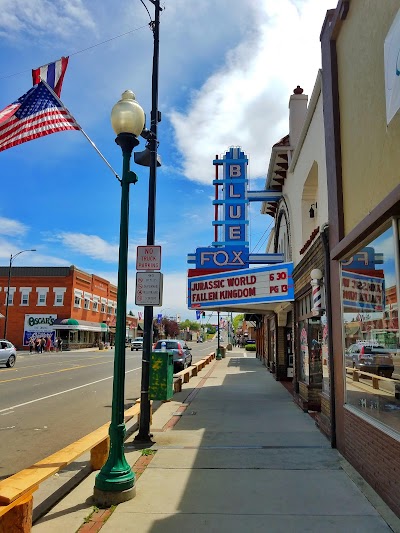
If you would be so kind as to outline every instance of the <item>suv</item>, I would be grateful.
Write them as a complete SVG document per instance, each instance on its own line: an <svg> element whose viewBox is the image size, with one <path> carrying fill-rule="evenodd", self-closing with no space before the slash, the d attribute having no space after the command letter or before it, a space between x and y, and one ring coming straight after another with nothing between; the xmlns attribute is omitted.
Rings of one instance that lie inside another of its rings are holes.
<svg viewBox="0 0 400 533"><path fill-rule="evenodd" d="M173 356L174 372L182 370L186 368L192 364L192 356L190 352L191 348L188 347L185 341L180 340L164 339L156 342L153 349L154 352L162 352L162 344L165 343L167 352L172 352Z"/></svg>
<svg viewBox="0 0 400 533"><path fill-rule="evenodd" d="M9 368L14 366L16 361L16 349L14 345L10 342L4 339L0 339L0 364L4 364Z"/></svg>
<svg viewBox="0 0 400 533"><path fill-rule="evenodd" d="M345 355L346 361L346 365L371 373L386 377L391 378L394 371L393 359L390 351L383 346L379 345L358 343L356 344L352 344L346 351Z"/></svg>
<svg viewBox="0 0 400 533"><path fill-rule="evenodd" d="M130 345L131 347L131 351L136 350L136 351L144 349L143 348L143 337L139 337L132 340Z"/></svg>

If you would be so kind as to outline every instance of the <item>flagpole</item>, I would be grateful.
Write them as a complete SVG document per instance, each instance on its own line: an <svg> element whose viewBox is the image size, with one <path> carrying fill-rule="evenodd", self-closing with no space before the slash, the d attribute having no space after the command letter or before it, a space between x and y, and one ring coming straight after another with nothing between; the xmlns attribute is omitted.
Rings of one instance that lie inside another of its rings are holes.
<svg viewBox="0 0 400 533"><path fill-rule="evenodd" d="M121 179L117 173L108 161L103 155L92 140L90 138L82 128L75 120L75 121L81 132L91 145L106 164L113 173L120 183ZM72 115L58 96L42 77L40 78L43 83L60 105L62 105L66 110L72 117Z"/></svg>

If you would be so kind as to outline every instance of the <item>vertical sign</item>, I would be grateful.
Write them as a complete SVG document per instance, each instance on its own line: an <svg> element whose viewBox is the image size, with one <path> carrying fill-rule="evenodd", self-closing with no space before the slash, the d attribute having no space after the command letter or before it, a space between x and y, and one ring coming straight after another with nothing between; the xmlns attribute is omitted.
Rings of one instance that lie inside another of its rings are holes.
<svg viewBox="0 0 400 533"><path fill-rule="evenodd" d="M244 153L238 146L229 150L225 155L223 167L224 169L224 180L225 184L224 189L225 236L225 241L226 245L247 245L246 236L246 227L247 201L246 197L247 169L248 160Z"/></svg>

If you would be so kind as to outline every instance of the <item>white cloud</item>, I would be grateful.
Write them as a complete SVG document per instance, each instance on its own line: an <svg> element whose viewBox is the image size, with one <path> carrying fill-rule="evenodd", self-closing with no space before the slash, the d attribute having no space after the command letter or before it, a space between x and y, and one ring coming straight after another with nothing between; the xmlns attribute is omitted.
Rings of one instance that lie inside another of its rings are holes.
<svg viewBox="0 0 400 533"><path fill-rule="evenodd" d="M12 237L23 236L28 232L28 226L16 220L10 219L4 217L0 217L0 234L10 236Z"/></svg>
<svg viewBox="0 0 400 533"><path fill-rule="evenodd" d="M67 37L82 29L94 28L94 23L89 11L86 9L82 0L5 0L0 1L0 33L3 38L14 40L22 36L26 38L33 35L36 40L45 36L48 39L55 34L58 38Z"/></svg>
<svg viewBox="0 0 400 533"><path fill-rule="evenodd" d="M173 110L169 115L175 130L176 143L183 156L183 173L191 180L210 184L213 175L212 160L216 153L223 153L229 146L240 145L251 158L250 175L255 176L265 175L271 147L279 138L288 133L288 117L287 104L294 87L299 84L310 94L320 65L320 52L319 35L326 11L333 3L329 0L306 0L299 2L287 0L264 0L260 2L248 2L246 17L260 21L253 32L227 54L224 65L208 78L200 89L193 93L188 109L184 111Z"/></svg>
<svg viewBox="0 0 400 533"><path fill-rule="evenodd" d="M111 244L100 237L95 235L88 235L80 233L75 233L61 232L56 237L63 245L75 252L77 252L90 257L94 259L98 259L107 262L112 262L114 263L118 261L118 256L119 246L116 244Z"/></svg>

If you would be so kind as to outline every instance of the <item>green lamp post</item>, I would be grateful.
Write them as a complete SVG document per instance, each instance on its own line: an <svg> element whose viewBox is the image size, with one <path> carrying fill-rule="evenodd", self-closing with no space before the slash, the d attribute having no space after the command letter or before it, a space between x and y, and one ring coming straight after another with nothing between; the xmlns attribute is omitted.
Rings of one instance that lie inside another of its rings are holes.
<svg viewBox="0 0 400 533"><path fill-rule="evenodd" d="M123 162L123 170L121 182L121 205L117 305L117 311L114 362L113 389L111 423L109 428L110 448L108 459L95 479L94 498L98 504L108 506L132 499L135 495L135 476L126 460L124 453L124 438L126 434L124 419L125 354L126 318L127 284L128 252L129 191L129 185L137 181L137 175L130 170L130 160L133 148L139 144L138 137L144 129L145 119L144 111L136 101L134 93L128 90L122 94L122 98L113 108L111 114L111 124L117 136L115 142L122 148Z"/></svg>

